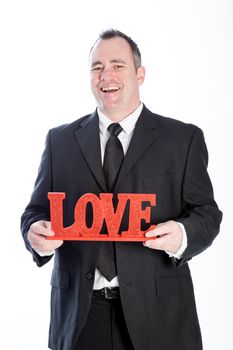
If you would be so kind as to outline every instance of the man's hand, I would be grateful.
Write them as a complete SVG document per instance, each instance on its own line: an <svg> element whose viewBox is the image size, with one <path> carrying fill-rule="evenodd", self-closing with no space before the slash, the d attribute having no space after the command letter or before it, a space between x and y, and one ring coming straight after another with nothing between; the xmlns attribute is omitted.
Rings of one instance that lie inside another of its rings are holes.
<svg viewBox="0 0 233 350"><path fill-rule="evenodd" d="M52 231L51 230L51 223L47 221L43 221L41 220L36 222L31 225L28 233L28 237L27 237L33 249L34 249L39 252L44 253L49 253L58 248L63 244L63 240L48 240L47 241L46 236L54 236L54 232Z"/></svg>
<svg viewBox="0 0 233 350"><path fill-rule="evenodd" d="M169 253L175 254L179 249L180 248L182 243L183 235L182 231L178 223L174 221L168 221L164 223L162 223L157 225L155 229L147 232L145 235L148 238L153 238L155 239L150 239L146 241L143 243L145 247L148 247L154 249L163 250Z"/></svg>

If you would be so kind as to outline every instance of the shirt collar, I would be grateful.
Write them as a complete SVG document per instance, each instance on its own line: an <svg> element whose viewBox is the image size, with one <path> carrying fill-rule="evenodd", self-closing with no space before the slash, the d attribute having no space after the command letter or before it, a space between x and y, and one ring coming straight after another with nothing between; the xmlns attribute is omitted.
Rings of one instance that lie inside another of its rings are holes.
<svg viewBox="0 0 233 350"><path fill-rule="evenodd" d="M143 108L143 104L141 102L136 109L136 110L130 114L122 120L119 123L123 129L125 133L129 135L133 130L140 115ZM109 125L113 123L112 121L97 108L97 110L99 118L99 128L101 133L105 133L106 132Z"/></svg>

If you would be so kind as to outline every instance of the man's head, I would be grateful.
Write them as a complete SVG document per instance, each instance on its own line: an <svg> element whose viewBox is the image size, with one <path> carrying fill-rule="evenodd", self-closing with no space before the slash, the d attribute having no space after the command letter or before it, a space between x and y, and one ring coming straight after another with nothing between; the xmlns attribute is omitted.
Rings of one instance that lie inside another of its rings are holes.
<svg viewBox="0 0 233 350"><path fill-rule="evenodd" d="M92 51L97 42L98 42L101 40L105 40L114 38L119 37L127 41L132 51L134 61L135 69L139 68L141 65L141 54L139 49L136 43L128 36L122 32L118 30L113 29L109 29L101 33L95 43L91 49L90 53L90 55Z"/></svg>
<svg viewBox="0 0 233 350"><path fill-rule="evenodd" d="M105 114L114 121L119 121L134 111L140 103L139 86L144 82L145 70L141 65L141 54L136 44L131 38L117 30L107 30L101 34L91 50L90 55L91 85L92 91L96 99L99 109Z"/></svg>

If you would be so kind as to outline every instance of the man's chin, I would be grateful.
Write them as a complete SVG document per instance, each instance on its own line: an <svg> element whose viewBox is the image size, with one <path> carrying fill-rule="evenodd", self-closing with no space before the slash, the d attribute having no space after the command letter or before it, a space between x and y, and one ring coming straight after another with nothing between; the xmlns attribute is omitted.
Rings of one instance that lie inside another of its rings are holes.
<svg viewBox="0 0 233 350"><path fill-rule="evenodd" d="M106 113L112 113L120 111L122 108L119 102L111 102L107 103L101 104L100 110L105 114Z"/></svg>

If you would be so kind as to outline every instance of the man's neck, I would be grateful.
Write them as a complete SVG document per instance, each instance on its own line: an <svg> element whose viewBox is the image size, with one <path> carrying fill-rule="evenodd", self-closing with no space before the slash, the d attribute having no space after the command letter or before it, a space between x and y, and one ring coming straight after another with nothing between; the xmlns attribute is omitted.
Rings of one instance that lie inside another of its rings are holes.
<svg viewBox="0 0 233 350"><path fill-rule="evenodd" d="M118 111L113 111L103 110L100 108L99 107L100 112L104 114L107 118L109 118L112 122L117 123L121 121L127 117L131 114L138 108L141 103L140 100L138 104L138 105L133 108L126 110Z"/></svg>

